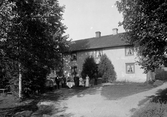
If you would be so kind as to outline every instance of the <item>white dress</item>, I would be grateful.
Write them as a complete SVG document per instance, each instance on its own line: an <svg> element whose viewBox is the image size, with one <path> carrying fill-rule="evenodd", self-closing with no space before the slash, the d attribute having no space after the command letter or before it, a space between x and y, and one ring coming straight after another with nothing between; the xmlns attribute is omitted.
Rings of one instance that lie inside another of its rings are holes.
<svg viewBox="0 0 167 117"><path fill-rule="evenodd" d="M85 87L89 87L89 77L87 75L86 80L86 82Z"/></svg>
<svg viewBox="0 0 167 117"><path fill-rule="evenodd" d="M79 81L79 86L83 86L83 80L80 76Z"/></svg>

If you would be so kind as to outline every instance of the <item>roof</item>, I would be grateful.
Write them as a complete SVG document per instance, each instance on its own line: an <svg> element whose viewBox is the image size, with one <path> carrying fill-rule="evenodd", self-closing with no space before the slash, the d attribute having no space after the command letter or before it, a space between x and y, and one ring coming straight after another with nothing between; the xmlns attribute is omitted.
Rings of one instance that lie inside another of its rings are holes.
<svg viewBox="0 0 167 117"><path fill-rule="evenodd" d="M91 38L85 39L74 41L72 41L72 43L70 47L71 52L82 51L96 49L101 49L115 47L117 47L129 45L131 44L124 40L126 39L122 38L124 37L124 33L120 33L115 35L110 35L98 37Z"/></svg>

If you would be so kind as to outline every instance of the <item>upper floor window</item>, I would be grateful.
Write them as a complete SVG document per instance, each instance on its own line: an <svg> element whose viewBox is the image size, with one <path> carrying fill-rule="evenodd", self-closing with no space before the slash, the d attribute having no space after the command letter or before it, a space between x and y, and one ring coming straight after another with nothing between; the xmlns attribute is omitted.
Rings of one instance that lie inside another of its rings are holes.
<svg viewBox="0 0 167 117"><path fill-rule="evenodd" d="M131 74L135 73L135 63L126 63L126 72L127 74Z"/></svg>
<svg viewBox="0 0 167 117"><path fill-rule="evenodd" d="M103 55L103 51L101 50L95 50L97 51L92 51L91 54L94 58L99 58Z"/></svg>
<svg viewBox="0 0 167 117"><path fill-rule="evenodd" d="M76 61L77 59L77 54L76 53L72 53L71 56L71 61Z"/></svg>
<svg viewBox="0 0 167 117"><path fill-rule="evenodd" d="M126 47L125 50L125 54L126 56L130 56L134 55L134 48L132 47Z"/></svg>

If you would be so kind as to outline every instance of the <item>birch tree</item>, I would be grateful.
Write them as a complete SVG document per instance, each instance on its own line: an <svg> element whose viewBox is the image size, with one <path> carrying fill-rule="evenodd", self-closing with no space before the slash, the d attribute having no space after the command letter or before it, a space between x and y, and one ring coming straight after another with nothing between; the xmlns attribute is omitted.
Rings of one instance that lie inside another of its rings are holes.
<svg viewBox="0 0 167 117"><path fill-rule="evenodd" d="M46 79L46 75L51 71L49 70L59 68L62 66L62 53L68 49L69 42L67 40L68 37L64 34L66 27L62 22L63 9L65 8L60 6L57 0L4 0L0 7L1 12L0 13L1 24L2 24L0 28L1 32L0 37L1 35L1 42L0 46L3 53L1 53L2 58L4 57L9 58L8 60L18 63L18 75L20 83L19 88L19 97L23 97L21 95L22 92L27 95L32 94L39 92L44 88L44 84Z"/></svg>

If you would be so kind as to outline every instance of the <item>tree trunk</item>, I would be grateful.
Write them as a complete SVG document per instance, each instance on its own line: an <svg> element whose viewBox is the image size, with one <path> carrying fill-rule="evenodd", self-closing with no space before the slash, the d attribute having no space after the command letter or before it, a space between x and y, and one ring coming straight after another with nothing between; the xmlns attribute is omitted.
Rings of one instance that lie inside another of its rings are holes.
<svg viewBox="0 0 167 117"><path fill-rule="evenodd" d="M22 96L22 79L21 68L21 64L19 62L19 97L21 100Z"/></svg>
<svg viewBox="0 0 167 117"><path fill-rule="evenodd" d="M151 82L155 80L155 73L151 71L148 71L147 76L147 82Z"/></svg>

